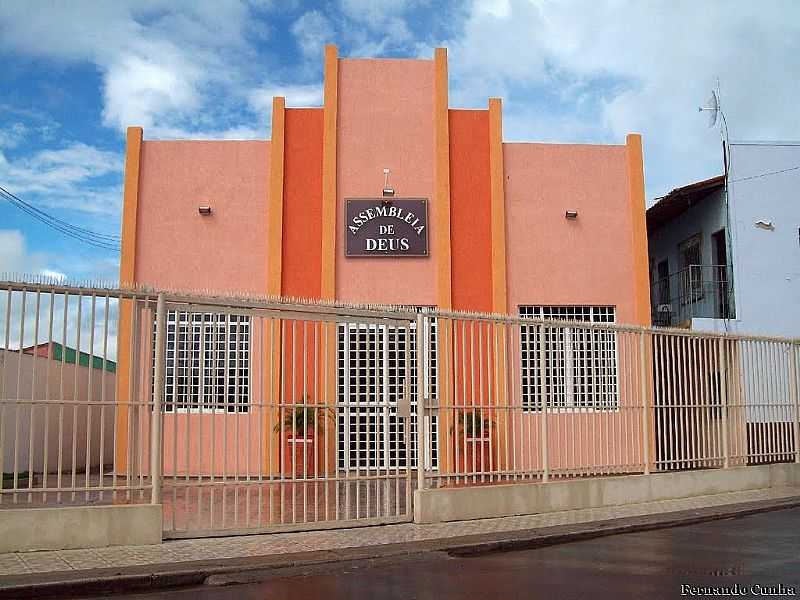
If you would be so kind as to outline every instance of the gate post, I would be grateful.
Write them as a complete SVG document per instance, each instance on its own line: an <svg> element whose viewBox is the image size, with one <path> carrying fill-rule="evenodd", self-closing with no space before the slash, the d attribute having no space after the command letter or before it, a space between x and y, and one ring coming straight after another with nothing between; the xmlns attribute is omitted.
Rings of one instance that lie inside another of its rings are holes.
<svg viewBox="0 0 800 600"><path fill-rule="evenodd" d="M793 430L793 436L795 455L795 462L800 464L800 400L798 397L798 382L797 359L798 355L797 350L798 342L794 341L790 344L789 353L789 366L790 388L790 395L794 409Z"/></svg>
<svg viewBox="0 0 800 600"><path fill-rule="evenodd" d="M428 339L425 333L425 317L422 313L418 313L416 319L416 342L417 354L416 358L417 398L417 489L421 490L425 488L425 416L426 412L425 391L425 370L424 357L428 355Z"/></svg>
<svg viewBox="0 0 800 600"><path fill-rule="evenodd" d="M161 449L162 444L161 425L161 416L163 404L165 371L166 329L166 311L164 293L159 293L157 298L156 313L155 356L155 367L153 393L153 403L151 415L150 444L151 504L160 504L162 499L162 472Z"/></svg>
<svg viewBox="0 0 800 600"><path fill-rule="evenodd" d="M549 482L549 467L547 427L547 406L546 383L546 365L547 361L546 356L545 325L538 325L539 339L539 378L540 400L541 404L540 409L540 444L542 467L542 482Z"/></svg>
<svg viewBox="0 0 800 600"><path fill-rule="evenodd" d="M722 429L723 437L722 441L723 457L723 467L728 469L729 465L728 413L727 390L727 358L726 354L727 350L726 340L723 336L719 338L720 384L720 401L722 413Z"/></svg>
<svg viewBox="0 0 800 600"><path fill-rule="evenodd" d="M649 409L650 407L648 402L649 392L648 380L650 376L650 365L647 359L648 355L645 343L645 332L641 330L639 339L640 363L641 396L642 400L642 432L644 472L645 475L650 474L650 424Z"/></svg>

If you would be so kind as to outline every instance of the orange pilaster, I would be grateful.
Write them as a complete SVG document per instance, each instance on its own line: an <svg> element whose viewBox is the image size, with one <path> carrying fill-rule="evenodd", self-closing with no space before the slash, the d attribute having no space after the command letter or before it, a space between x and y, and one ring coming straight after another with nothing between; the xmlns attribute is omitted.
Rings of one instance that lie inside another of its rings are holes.
<svg viewBox="0 0 800 600"><path fill-rule="evenodd" d="M282 256L284 177L285 129L285 99L281 97L274 97L272 109L272 124L270 154L269 208L268 212L269 218L267 234L268 246L267 258L268 264L268 275L267 290L268 294L279 296L283 293L281 289L282 273Z"/></svg>
<svg viewBox="0 0 800 600"><path fill-rule="evenodd" d="M120 279L121 287L135 285L136 239L141 157L143 130L139 127L129 127L127 131L121 240ZM133 306L131 300L122 300L119 309L116 384L116 401L120 405L116 413L115 460L117 470L127 470L129 440L128 436L131 398L130 393L132 377L132 358L131 354Z"/></svg>
<svg viewBox="0 0 800 600"><path fill-rule="evenodd" d="M498 98L490 98L489 103L489 144L490 178L491 226L492 286L492 311L503 314L507 313L506 252L506 234L503 155L502 126L502 101Z"/></svg>
<svg viewBox="0 0 800 600"><path fill-rule="evenodd" d="M629 134L626 139L627 166L629 189L629 201L631 218L632 250L634 273L634 294L635 302L634 311L636 323L645 326L651 326L649 273L648 268L648 242L647 235L642 142L641 135L637 134Z"/></svg>
<svg viewBox="0 0 800 600"><path fill-rule="evenodd" d="M435 77L434 84L434 192L433 210L435 214L436 232L434 241L435 245L435 258L437 265L438 306L442 309L452 309L451 253L450 152L447 52L445 48L436 48L434 56Z"/></svg>

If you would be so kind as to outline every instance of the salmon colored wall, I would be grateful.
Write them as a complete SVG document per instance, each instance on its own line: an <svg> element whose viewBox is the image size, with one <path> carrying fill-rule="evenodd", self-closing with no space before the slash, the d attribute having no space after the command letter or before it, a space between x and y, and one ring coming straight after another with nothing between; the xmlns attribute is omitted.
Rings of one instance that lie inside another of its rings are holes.
<svg viewBox="0 0 800 600"><path fill-rule="evenodd" d="M287 109L285 119L284 158L283 254L283 260L281 293L286 296L309 298L320 298L321 292L322 179L322 153L323 109Z"/></svg>
<svg viewBox="0 0 800 600"><path fill-rule="evenodd" d="M137 282L170 288L223 290L263 293L266 279L266 243L268 163L269 141L145 141L143 145L137 228L135 278ZM199 205L211 205L213 212L211 216L200 216L197 209Z"/></svg>
<svg viewBox="0 0 800 600"><path fill-rule="evenodd" d="M428 248L435 248L436 225L432 203L434 192L433 176L434 156L434 62L429 60L381 59L371 60L343 59L339 61L338 86L338 138L336 233L336 298L344 301L428 305L437 305L437 287L436 256L397 259L383 258L344 258L344 199L348 197L380 197L383 187L383 168L391 169L390 182L398 197L423 197L431 199L428 208Z"/></svg>
<svg viewBox="0 0 800 600"><path fill-rule="evenodd" d="M175 289L205 289L264 294L267 277L267 242L269 162L270 141L145 141L142 146L136 245L135 282ZM254 410L246 415L227 415L223 413L199 415L168 414L164 416L164 448L173 449L176 433L180 450L173 458L165 449L165 472L186 472L185 443L189 444L191 467L194 472L210 473L212 444L216 451L214 471L220 474L222 467L222 438L227 435L226 469L230 474L238 461L242 475L247 464L252 474L261 466L257 436L264 427L263 414ZM252 402L260 404L261 372L252 367ZM244 444L234 444L238 429L243 437L249 432L253 440L249 452ZM212 216L200 216L197 210L199 205L211 205ZM251 341L255 349L260 342L258 330L253 329Z"/></svg>
<svg viewBox="0 0 800 600"><path fill-rule="evenodd" d="M492 312L492 269L491 192L489 146L489 113L484 110L449 110L450 147L450 171L452 278L452 308L458 310Z"/></svg>
<svg viewBox="0 0 800 600"><path fill-rule="evenodd" d="M615 305L617 322L628 323L634 319L635 279L632 248L631 213L629 208L626 151L625 146L564 145L560 144L505 143L504 147L508 276L508 312L517 314L519 304ZM578 210L578 219L573 221L565 219L565 210Z"/></svg>
<svg viewBox="0 0 800 600"><path fill-rule="evenodd" d="M435 62L426 60L341 60L326 52L326 109L286 109L283 127L282 217L268 207L271 141L147 141L142 144L135 247L135 281L170 288L202 288L263 293L271 271L283 295L325 297L335 278L335 298L344 301L437 306L441 289L435 201L434 168L436 160ZM634 161L625 146L500 143L492 134L489 111L448 110L444 104L448 132L452 307L460 310L497 311L493 303L492 183L492 163L501 164L490 152L492 138L502 150L502 170L507 258L507 311L515 315L519 304L615 304L618 323L636 321L636 285L630 168ZM304 343L301 322L295 340L285 334L268 344L254 322L252 348L264 348L251 366L254 411L246 415L167 415L164 421L165 449L188 436L191 470L211 471L210 449L221 452L220 435L228 435L229 455L224 458L229 473L237 461L252 474L258 462L279 460L279 439L272 431L279 401L294 402L305 393L318 403L327 388L335 398L335 330L331 328L327 346L320 337L322 325L313 325ZM400 197L429 198L429 258L344 258L344 198L380 196L385 168L391 169L390 184ZM518 404L518 382L491 346L497 344L495 327L486 325L462 332L456 325L440 349L441 380L449 406ZM550 465L606 462L613 453L623 463L629 451L593 443L575 450L572 423L581 422L586 432L603 425L635 428L640 418L634 410L616 413L548 415ZM492 444L511 446L511 461L522 461L523 433L534 443L540 431L540 416L533 413L511 419L501 410L491 417L497 423ZM323 218L323 152L327 153L326 198L335 192L334 238L325 238ZM454 446L442 432L442 466L446 471L458 463ZM324 264L323 239L336 239L334 270ZM280 253L280 276L267 265L269 238ZM629 406L638 387L620 383L621 405ZM183 472L187 462L178 455L165 459L166 468ZM444 411L440 431L448 432L455 413ZM518 366L518 339L504 353ZM251 434L250 451L231 439ZM196 207L211 204L214 215L201 218ZM330 357L327 377L313 364ZM282 235L280 242L266 232L271 221ZM620 368L633 354L620 347ZM509 398L496 394L506 380L510 388ZM265 365L270 358L284 373L270 372ZM565 210L578 210L577 221L565 220ZM275 448L260 452L256 439ZM481 359L481 367L473 371L470 358ZM324 147L324 136L335 136L335 143ZM489 379L495 383L495 395L489 399ZM335 459L334 444L325 453ZM468 371L460 372L462 358Z"/></svg>
<svg viewBox="0 0 800 600"><path fill-rule="evenodd" d="M201 414L193 413L164 414L163 434L164 453L163 472L164 476L190 474L241 476L262 474L262 454L260 450L268 441L269 432L264 431L264 419L256 408L250 413L245 414L227 413Z"/></svg>
<svg viewBox="0 0 800 600"><path fill-rule="evenodd" d="M469 443L454 425L463 411L470 413L477 407L480 415L491 420L491 435L486 436L487 464L519 471L534 471L542 468L541 440L542 416L540 412L509 411L508 406L521 406L520 354L520 328L458 320L439 320L439 339L448 341L455 351L449 356L440 355L440 369L452 370L453 380L440 391L439 412L439 456L441 473L449 473L464 469L464 457L475 457ZM617 410L585 412L551 407L546 417L548 464L553 469L598 473L641 471L644 459L642 441L641 378L639 336L635 333L621 333L617 335L618 389L619 406ZM467 471L481 469L467 464Z"/></svg>

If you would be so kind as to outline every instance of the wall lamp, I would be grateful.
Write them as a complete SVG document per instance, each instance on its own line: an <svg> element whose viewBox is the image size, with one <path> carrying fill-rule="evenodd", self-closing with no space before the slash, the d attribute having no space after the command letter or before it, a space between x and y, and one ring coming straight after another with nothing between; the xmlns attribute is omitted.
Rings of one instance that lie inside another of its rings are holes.
<svg viewBox="0 0 800 600"><path fill-rule="evenodd" d="M199 206L198 209L198 213L203 216L208 216L212 214L212 208L209 206Z"/></svg>
<svg viewBox="0 0 800 600"><path fill-rule="evenodd" d="M386 198L394 197L396 191L390 186L388 181L390 172L389 168L383 168L384 180L384 184L382 192L383 197Z"/></svg>
<svg viewBox="0 0 800 600"><path fill-rule="evenodd" d="M762 229L769 230L771 231L775 229L774 224L770 221L759 220L755 222L755 226Z"/></svg>
<svg viewBox="0 0 800 600"><path fill-rule="evenodd" d="M565 214L565 218L569 220L576 220L578 216L578 211L574 210L567 210Z"/></svg>

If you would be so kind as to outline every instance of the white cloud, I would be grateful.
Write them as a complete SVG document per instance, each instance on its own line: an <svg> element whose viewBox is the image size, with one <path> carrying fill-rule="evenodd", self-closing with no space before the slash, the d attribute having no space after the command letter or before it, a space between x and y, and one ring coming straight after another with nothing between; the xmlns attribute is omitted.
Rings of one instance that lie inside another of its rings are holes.
<svg viewBox="0 0 800 600"><path fill-rule="evenodd" d="M27 247L25 237L21 231L12 229L0 229L0 274L9 274L13 273L26 274L45 274L47 262L47 256L41 252L31 252Z"/></svg>
<svg viewBox="0 0 800 600"><path fill-rule="evenodd" d="M352 20L368 24L373 27L379 27L392 20L406 13L412 8L427 4L427 2L408 0L340 0L340 7L343 14Z"/></svg>
<svg viewBox="0 0 800 600"><path fill-rule="evenodd" d="M64 282L67 278L66 274L62 272L49 269L41 269L41 275L50 280L58 282Z"/></svg>
<svg viewBox="0 0 800 600"><path fill-rule="evenodd" d="M768 3L679 1L659 4L631 1L567 3L526 0L485 1L474 3L461 33L449 41L453 103L484 105L486 95L503 95L506 101L506 136L519 137L520 129L535 139L622 142L627 131L643 132L649 196L660 194L671 188L722 171L719 133L705 129L705 116L698 115L697 108L705 99L719 75L732 138L800 139L800 120L797 116L796 98L800 96L800 80L792 75L800 71L800 4L784 0Z"/></svg>
<svg viewBox="0 0 800 600"><path fill-rule="evenodd" d="M105 285L117 279L118 262L109 258L86 260L74 257L52 256L44 252L32 251L22 231L10 229L0 229L0 279L7 277L17 280L39 280L53 282L65 282L68 278L66 272L76 281L96 282ZM81 326L81 350L89 351L92 326L95 332L93 351L102 357L106 310L109 316L108 358L113 360L116 355L116 326L118 315L118 301L112 298L107 303L100 297L95 302L95 319L93 325L90 319L92 305L90 296L83 299ZM25 320L23 346L46 340L50 324L49 320L51 296L44 294L38 300L35 294L28 294L25 303ZM16 348L20 346L20 322L22 318L22 295L18 292L0 294L0 346L4 345L6 335L5 326L9 297L11 301L9 336L9 347ZM75 347L77 343L77 304L73 297L69 305L67 317L67 344ZM61 342L64 322L63 296L56 296L52 327L55 339ZM59 268L60 259L68 263L68 271ZM37 300L39 304L38 320L39 324L38 338L36 338Z"/></svg>
<svg viewBox="0 0 800 600"><path fill-rule="evenodd" d="M96 66L102 77L104 124L122 131L128 126L139 125L153 129L157 137L158 128L210 129L209 124L217 125L227 106L241 100L246 93L248 69L255 70L254 53L246 39L253 27L249 6L243 2L220 2L204 0L176 5L165 0L99 2L54 2L39 10L27 3L0 3L0 49L15 54L43 57L56 62L90 63ZM269 8L261 1L258 10Z"/></svg>
<svg viewBox="0 0 800 600"><path fill-rule="evenodd" d="M791 0L706 2L691 0L657 3L626 0L559 2L544 0L478 0L466 5L415 0L339 0L298 16L289 27L307 66L255 49L253 39L274 35L269 10L296 15L300 3L269 0L229 1L203 0L177 4L164 0L73 1L48 3L47 10L35 10L25 2L0 2L0 51L13 55L41 57L60 63L94 64L102 78L103 123L120 131L128 125L144 125L148 138L262 138L268 126L272 95L285 95L292 106L321 105L321 86L305 84L318 78L323 42L337 41L344 56L429 55L430 45L449 46L452 106L485 106L487 96L504 96L506 138L560 141L623 142L625 132L638 131L644 135L649 196L721 170L718 133L705 129L705 118L695 111L719 75L732 138L800 138L795 99L800 93L800 4ZM10 149L29 133L6 128L0 134L0 148ZM429 25L435 22L451 33L436 44Z"/></svg>
<svg viewBox="0 0 800 600"><path fill-rule="evenodd" d="M342 13L349 21L343 29L343 35L350 47L349 54L356 57L369 57L380 56L392 50L402 49L406 50L413 49L417 43L405 17L411 10L430 3L424 1L404 0L340 0L340 8Z"/></svg>
<svg viewBox="0 0 800 600"><path fill-rule="evenodd" d="M268 119L264 116L262 120L266 119L267 123L264 127L260 128L248 126L239 126L221 130L216 129L208 130L189 129L178 127L155 127L150 130L149 139L168 140L263 140L269 138Z"/></svg>
<svg viewBox="0 0 800 600"><path fill-rule="evenodd" d="M169 120L174 121L181 116L198 107L200 100L197 88L201 76L199 69L192 64L175 57L168 62L134 55L125 55L110 66L104 82L104 93L105 107L103 111L103 120L106 125L123 130L127 125L136 124L149 130L166 114L171 114Z"/></svg>
<svg viewBox="0 0 800 600"><path fill-rule="evenodd" d="M285 96L287 106L304 107L321 106L323 101L323 88L321 83L317 84L299 85L267 85L252 91L249 95L248 101L253 110L260 114L270 115L274 96Z"/></svg>
<svg viewBox="0 0 800 600"><path fill-rule="evenodd" d="M291 32L295 37L303 55L310 59L320 61L323 55L323 50L324 44L333 40L334 34L333 26L328 18L317 10L307 12L295 21L291 27Z"/></svg>
<svg viewBox="0 0 800 600"><path fill-rule="evenodd" d="M29 134L29 128L24 123L16 122L0 129L0 148L14 148Z"/></svg>
<svg viewBox="0 0 800 600"><path fill-rule="evenodd" d="M11 161L0 151L0 180L7 189L25 199L30 194L38 195L40 199L39 205L48 208L63 208L97 214L116 215L121 201L121 190L119 185L110 185L106 182L97 183L97 179L110 175L120 176L123 169L122 159L118 153L105 151L82 143L75 142L63 148L42 150L33 154Z"/></svg>

